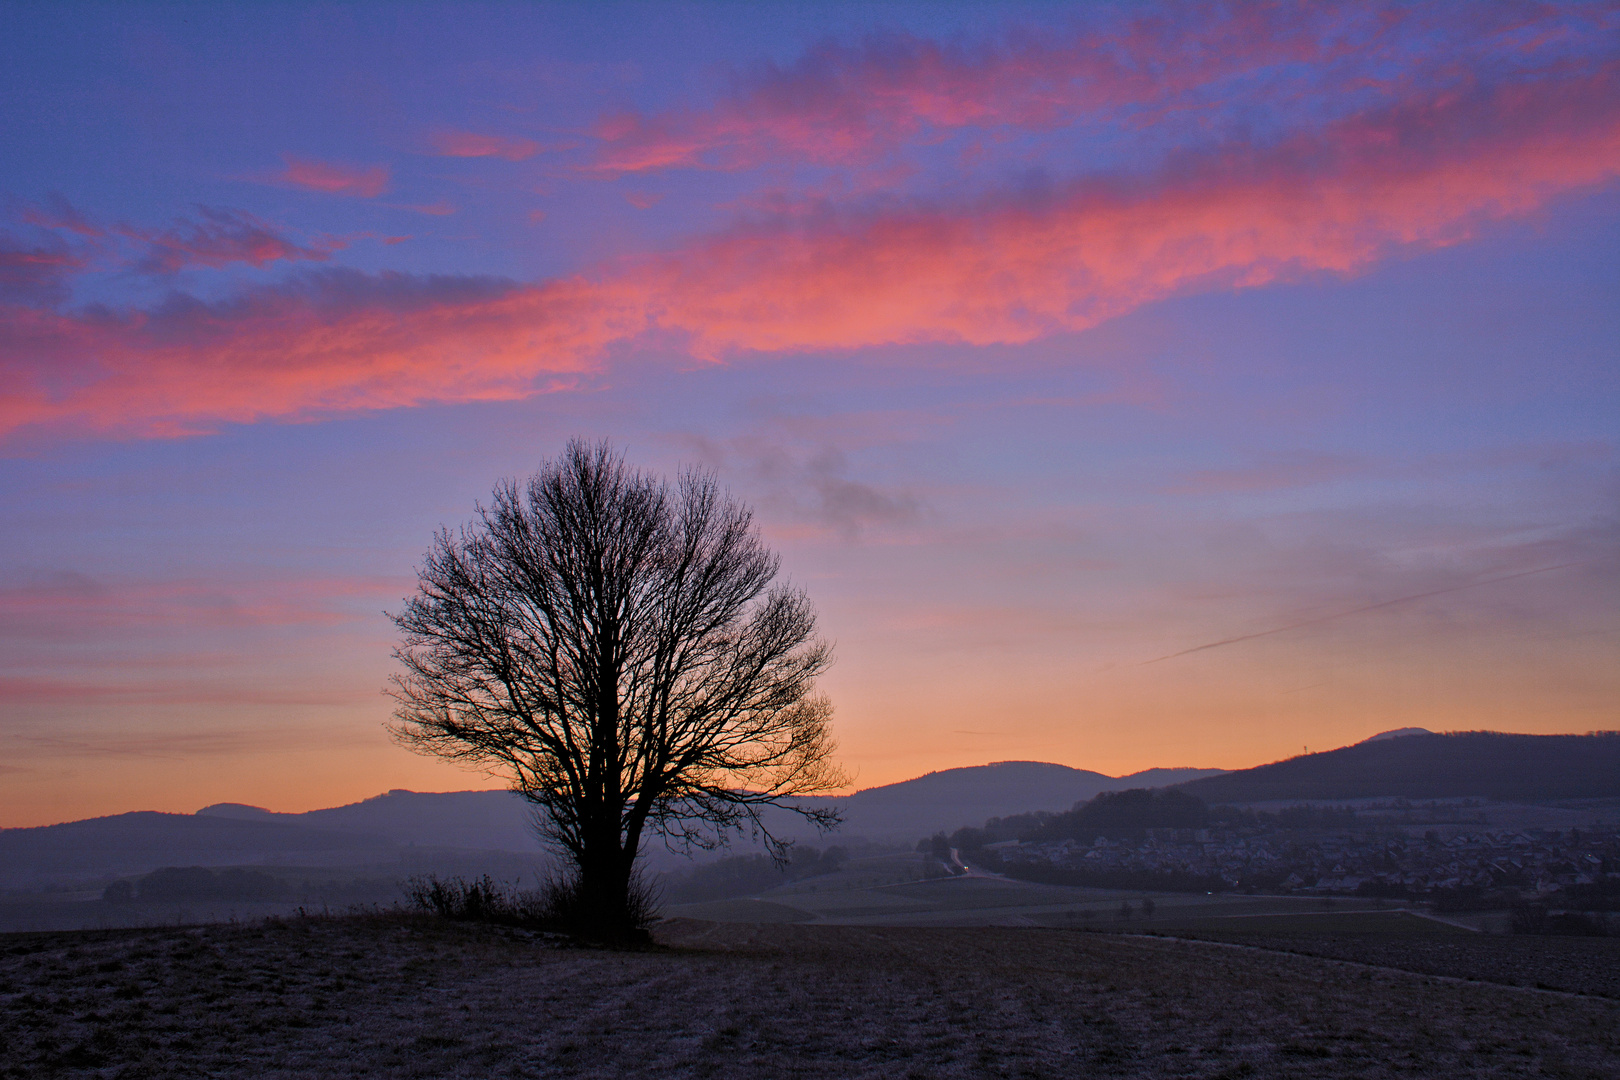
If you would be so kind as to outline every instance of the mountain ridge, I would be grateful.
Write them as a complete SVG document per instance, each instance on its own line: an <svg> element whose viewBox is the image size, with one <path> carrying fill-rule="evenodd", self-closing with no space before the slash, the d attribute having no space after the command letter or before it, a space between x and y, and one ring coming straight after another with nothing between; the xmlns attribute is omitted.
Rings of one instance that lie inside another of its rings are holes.
<svg viewBox="0 0 1620 1080"><path fill-rule="evenodd" d="M148 872L163 865L345 864L396 864L410 848L468 852L507 852L536 857L541 851L532 829L532 806L511 791L415 792L395 789L353 803L297 813L282 813L241 803L215 803L188 815L141 811L29 828L0 829L0 887ZM840 806L847 825L837 833L819 834L788 810L772 810L766 826L780 836L818 845L856 839L910 843L934 832L981 824L985 818L1042 809L1063 810L1104 790L1141 785L1140 777L1164 782L1211 770L1149 770L1123 779L1052 763L1005 762L935 772L906 781L864 789L847 796L797 799L811 806ZM646 855L654 870L691 864L654 843ZM734 850L751 849L745 837Z"/></svg>
<svg viewBox="0 0 1620 1080"><path fill-rule="evenodd" d="M1456 731L1371 739L1348 746L1178 784L1177 789L1210 803L1303 802L1382 797L1427 798L1480 797L1504 801L1620 797L1620 732L1542 735L1481 731Z"/></svg>

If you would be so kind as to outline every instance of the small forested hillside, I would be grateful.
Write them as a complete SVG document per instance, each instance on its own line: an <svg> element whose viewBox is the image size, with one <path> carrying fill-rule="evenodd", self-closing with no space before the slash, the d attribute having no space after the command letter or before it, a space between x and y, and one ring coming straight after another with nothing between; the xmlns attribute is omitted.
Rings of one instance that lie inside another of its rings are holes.
<svg viewBox="0 0 1620 1080"><path fill-rule="evenodd" d="M1164 790L1133 789L1120 792L1103 793L1065 813L1053 816L1026 838L1035 841L1070 839L1088 841L1098 836L1132 836L1156 828L1187 829L1202 828L1210 817L1208 805L1202 800L1174 789Z"/></svg>
<svg viewBox="0 0 1620 1080"><path fill-rule="evenodd" d="M1620 796L1620 732L1601 732L1584 735L1534 735L1485 732L1414 735L1369 742L1185 783L1175 789L1211 804L1348 799L1385 796L1417 798L1486 797L1501 800L1531 800Z"/></svg>

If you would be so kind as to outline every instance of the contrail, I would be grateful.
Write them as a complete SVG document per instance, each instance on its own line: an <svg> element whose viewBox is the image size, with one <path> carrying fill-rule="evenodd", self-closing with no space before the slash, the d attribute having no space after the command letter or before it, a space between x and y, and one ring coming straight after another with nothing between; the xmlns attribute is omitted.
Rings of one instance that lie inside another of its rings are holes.
<svg viewBox="0 0 1620 1080"><path fill-rule="evenodd" d="M1218 647L1272 635L1420 599L1446 594L1574 566L1579 563L1564 563L1476 581L1470 583L1397 598L1349 610L1305 620L1269 630L1228 638L1187 649L1143 662L1144 665L1155 663Z"/></svg>

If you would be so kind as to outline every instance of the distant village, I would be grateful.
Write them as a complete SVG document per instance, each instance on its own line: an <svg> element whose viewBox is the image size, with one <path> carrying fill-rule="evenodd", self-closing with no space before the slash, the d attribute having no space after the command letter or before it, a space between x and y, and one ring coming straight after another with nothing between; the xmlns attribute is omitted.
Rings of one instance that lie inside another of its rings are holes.
<svg viewBox="0 0 1620 1080"><path fill-rule="evenodd" d="M1540 899L1563 893L1571 899L1614 900L1620 893L1620 831L1543 830L1459 832L1444 838L1432 830L1421 836L1347 832L1313 837L1263 829L1166 829L1147 829L1141 838L1097 837L1091 840L1004 841L984 846L983 858L1013 876L1053 880L1053 870L1088 878L1164 879L1190 885L1198 878L1216 888L1366 896L1457 897L1509 889Z"/></svg>

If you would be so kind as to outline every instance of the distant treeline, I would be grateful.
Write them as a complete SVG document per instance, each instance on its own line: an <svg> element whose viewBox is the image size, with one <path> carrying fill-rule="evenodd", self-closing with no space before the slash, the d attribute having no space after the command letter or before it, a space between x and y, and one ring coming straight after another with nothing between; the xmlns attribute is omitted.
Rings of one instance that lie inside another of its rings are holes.
<svg viewBox="0 0 1620 1080"><path fill-rule="evenodd" d="M1223 892L1231 890L1232 886L1217 876L1175 871L1156 872L1119 870L1091 870L1079 867L1037 863L1013 862L1005 863L995 860L990 866L1009 877L1038 883L1081 887L1166 892Z"/></svg>
<svg viewBox="0 0 1620 1080"><path fill-rule="evenodd" d="M112 903L145 902L273 902L328 903L384 902L396 898L399 891L396 883L390 879L317 880L291 880L261 871L241 868L214 869L194 866L161 868L138 878L115 881L105 888L102 899Z"/></svg>
<svg viewBox="0 0 1620 1080"><path fill-rule="evenodd" d="M163 868L137 878L115 881L104 889L103 900L115 903L146 902L279 902L329 904L389 902L403 897L399 883L393 879L308 880L295 870L290 878L259 870L238 868L217 869L195 866ZM848 849L836 845L823 850L804 845L793 846L790 861L780 867L765 855L736 856L658 878L655 887L663 904L677 904L743 896L773 888L790 881L833 872L849 860Z"/></svg>
<svg viewBox="0 0 1620 1080"><path fill-rule="evenodd" d="M1560 899L1565 906L1587 911L1620 912L1620 881L1609 876L1590 883L1567 886L1561 890Z"/></svg>
<svg viewBox="0 0 1620 1080"><path fill-rule="evenodd" d="M1317 801L1390 796L1424 799L1482 796L1498 800L1526 801L1620 796L1620 732L1595 732L1584 735L1531 735L1490 732L1458 732L1406 736L1364 743L1178 785L1176 789L1210 803L1246 803L1281 800Z"/></svg>
<svg viewBox="0 0 1620 1080"><path fill-rule="evenodd" d="M104 890L103 899L115 902L139 900L163 902L180 901L273 901L285 899L290 891L286 882L263 872L235 868L216 871L203 867L165 867L132 881L116 881Z"/></svg>
<svg viewBox="0 0 1620 1080"><path fill-rule="evenodd" d="M729 857L688 870L661 876L657 885L660 900L664 905L690 903L744 896L764 891L789 882L835 871L848 861L848 852L844 847L832 846L823 851L804 845L795 845L791 850L789 863L782 865L762 854Z"/></svg>
<svg viewBox="0 0 1620 1080"><path fill-rule="evenodd" d="M1203 800L1174 790L1133 789L1119 792L1107 792L1053 817L1033 834L1020 838L1038 842L1064 840L1091 841L1098 837L1142 836L1148 829L1200 829L1208 825L1211 815L1210 808Z"/></svg>
<svg viewBox="0 0 1620 1080"><path fill-rule="evenodd" d="M1143 840L1151 830L1167 829L1176 830L1259 828L1274 830L1342 830L1363 826L1354 809L1305 805L1288 807L1275 812L1255 811L1225 805L1211 807L1203 800L1178 789L1140 789L1103 793L1062 813L1039 812L989 819L982 828L963 828L947 836L942 833L919 846L919 850L955 847L964 852L979 851L1001 841L1054 842L1068 840L1089 844L1099 838Z"/></svg>
<svg viewBox="0 0 1620 1080"><path fill-rule="evenodd" d="M1341 830L1362 826L1353 809L1299 805L1273 812L1258 812L1231 806L1214 806L1177 788L1106 792L1061 813L1040 812L989 819L983 828L963 828L947 836L943 832L919 843L918 850L939 855L954 847L974 863L1016 878L1044 883L1109 888L1194 892L1226 891L1233 886L1218 877L1169 870L1161 872L1092 869L1018 860L1003 861L994 845L1007 841L1053 843L1068 841L1088 846L1100 839L1139 842L1156 830L1185 831L1207 829L1255 829L1292 831Z"/></svg>

